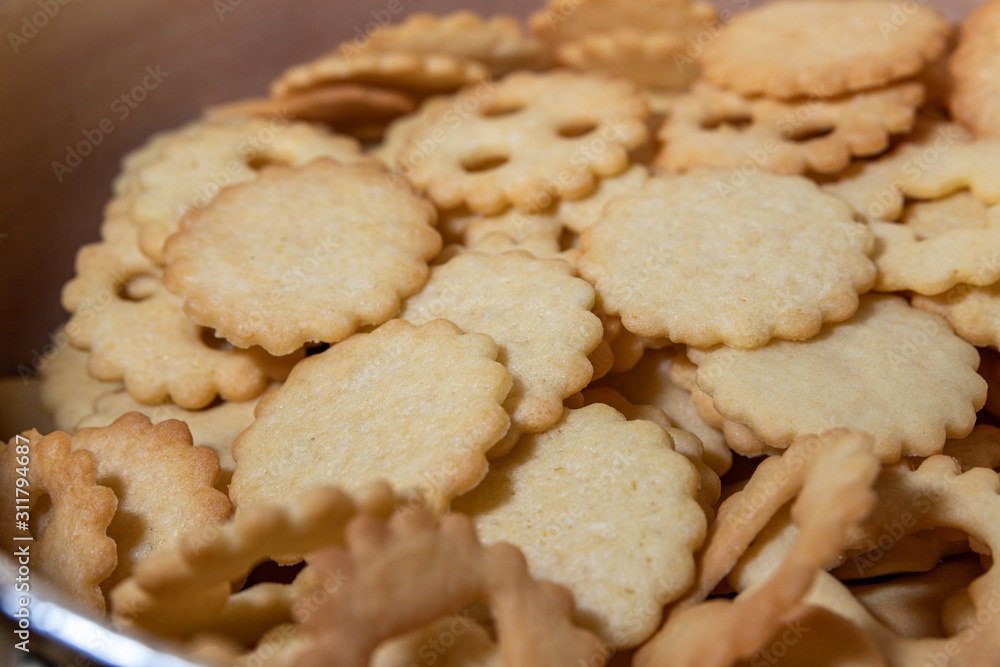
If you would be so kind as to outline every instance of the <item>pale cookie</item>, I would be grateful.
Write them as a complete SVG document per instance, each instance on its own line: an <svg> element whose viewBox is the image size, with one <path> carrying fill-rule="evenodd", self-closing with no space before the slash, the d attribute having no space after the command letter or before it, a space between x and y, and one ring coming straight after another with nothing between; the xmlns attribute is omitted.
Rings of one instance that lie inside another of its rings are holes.
<svg viewBox="0 0 1000 667"><path fill-rule="evenodd" d="M464 334L455 324L437 319L418 328L402 320L393 320L371 333L359 334L299 363L284 384L259 402L255 421L238 439L232 449L237 465L229 493L239 511L258 504L287 502L315 485L336 484L351 490L383 478L404 496L420 495L438 512L445 510L450 499L474 487L487 472L486 452L507 432L510 420L502 405L511 387L511 375L496 360L499 346L484 334Z"/></svg>
<svg viewBox="0 0 1000 667"><path fill-rule="evenodd" d="M420 96L454 91L465 85L488 78L489 72L486 66L471 59L442 53L426 54L408 51L387 51L368 50L347 55L338 51L328 54L310 62L294 66L283 73L272 84L270 89L271 97L279 99L322 87L346 84L362 84L393 89Z"/></svg>
<svg viewBox="0 0 1000 667"><path fill-rule="evenodd" d="M642 28L616 28L583 35L576 39L556 45L556 59L560 64L582 71L594 70L629 79L644 86L664 90L684 90L698 77L699 69L685 53L689 46L689 34L675 30L650 31Z"/></svg>
<svg viewBox="0 0 1000 667"><path fill-rule="evenodd" d="M580 274L595 285L602 309L621 318L626 328L635 333L703 347L720 343L741 348L759 348L772 338L800 340L815 335L825 322L846 320L858 306L858 294L867 291L875 280L875 268L867 257L873 242L869 229L855 221L847 204L821 192L815 184L803 178L756 173L746 176L741 171L705 170L679 176L663 175L648 179L640 193L611 200L604 209L604 220L581 235Z"/></svg>
<svg viewBox="0 0 1000 667"><path fill-rule="evenodd" d="M245 580L255 566L266 561L269 555L287 555L286 562L293 563L301 560L303 554L331 544L344 544L347 521L360 512L386 518L398 502L386 484L375 484L350 497L336 488L318 488L304 494L301 499L278 506L261 506L242 512L226 524L191 530L170 547L155 553L138 565L131 577L115 588L110 597L113 621L168 637L187 638L200 631L209 631L221 623L233 598L231 589ZM320 570L321 580L335 574ZM307 567L297 579L309 572Z"/></svg>
<svg viewBox="0 0 1000 667"><path fill-rule="evenodd" d="M637 646L659 626L661 607L679 597L695 578L694 552L701 544L705 530L705 516L695 500L699 480L690 462L673 450L671 436L651 422L629 420L609 406L596 404L577 410L566 410L561 421L546 433L525 436L511 455L494 462L482 485L453 504L456 510L470 513L484 542L510 542L522 548L534 575L549 578L570 588L579 604L578 620L618 647Z"/></svg>
<svg viewBox="0 0 1000 667"><path fill-rule="evenodd" d="M368 49L383 51L403 51L428 54L446 54L470 59L488 66L493 76L500 76L516 69L543 69L548 63L548 58L538 41L524 34L519 22L513 16L499 15L485 19L473 11L461 10L442 16L426 13L413 13L402 23L388 25L373 33L365 45L348 42L339 46L340 53L349 58Z"/></svg>
<svg viewBox="0 0 1000 667"><path fill-rule="evenodd" d="M845 532L862 521L875 504L877 498L871 488L880 470L879 462L871 453L872 440L862 434L843 432L828 435L828 440L806 465L805 475L790 512L791 519L799 529L794 541L770 576L740 593L734 600L718 599L677 609L671 614L661 630L636 656L637 667L667 663L680 666L725 665L753 657L796 610L796 605L807 593L816 574L823 571L830 561L837 558L846 540Z"/></svg>
<svg viewBox="0 0 1000 667"><path fill-rule="evenodd" d="M237 436L252 423L258 399L240 402L222 402L197 411L185 409L177 405L168 403L149 405L138 402L124 390L103 394L93 402L92 411L78 420L75 427L80 428L103 427L109 425L127 412L138 412L144 414L155 424L169 419L182 421L189 427L194 445L211 449L218 455L222 473L220 479L225 485L218 488L224 491L235 468L235 462L232 456L231 447Z"/></svg>
<svg viewBox="0 0 1000 667"><path fill-rule="evenodd" d="M231 401L249 400L261 394L272 380L283 379L302 353L276 358L257 348L246 350L232 349L185 316L182 299L166 291L158 280L154 280L152 292L140 298L129 297L127 287L120 291L113 285L109 286L107 304L90 319L86 308L78 308L65 328L73 344L90 350L88 370L91 375L106 382L122 380L128 393L142 403L153 404L171 400L186 409L203 408L218 396Z"/></svg>
<svg viewBox="0 0 1000 667"><path fill-rule="evenodd" d="M995 205L987 212L985 224L973 217L962 220L960 224L933 234L926 228L914 228L908 223L873 221L869 224L876 240L872 258L878 270L875 290L889 292L909 290L926 295L938 295L961 284L985 288L1000 279L1000 205Z"/></svg>
<svg viewBox="0 0 1000 667"><path fill-rule="evenodd" d="M182 310L182 301L165 290L160 281L161 270L138 250L137 229L127 218L127 200L118 198L107 207L107 216L102 226L103 241L80 248L76 264L77 275L63 287L62 304L73 315L64 329L71 344L89 351L87 372L96 379L107 382L123 380L127 391L140 402L152 404L171 400L185 408L196 409L208 404L218 395L227 400L244 401L258 396L272 379L283 379L301 354L278 359L260 350L233 350L187 318ZM169 138L150 142L153 148L169 142Z"/></svg>
<svg viewBox="0 0 1000 667"><path fill-rule="evenodd" d="M895 220L902 214L904 198L925 199L939 199L967 189L979 200L988 206L1000 203L1000 139L969 140L966 131L956 124L935 123L918 127L914 141L906 142L885 156L873 161L853 165L840 175L837 181L825 184L823 189L848 201L857 212L870 219Z"/></svg>
<svg viewBox="0 0 1000 667"><path fill-rule="evenodd" d="M254 182L228 188L202 210L185 217L178 232L169 238L164 248L164 286L184 298L184 309L190 318L241 348L258 345L274 355L288 354L310 342L338 342L362 326L382 324L395 314L402 299L419 290L428 277L428 261L440 251L441 239L432 226L437 216L432 206L409 190L389 183L381 167L342 164L323 158L300 168L266 167Z"/></svg>
<svg viewBox="0 0 1000 667"><path fill-rule="evenodd" d="M601 221L603 217L603 209L609 200L619 195L638 193L649 176L649 169L643 165L635 164L617 176L602 178L593 192L585 198L574 200L561 200L556 210L557 217L564 226L576 233L580 233Z"/></svg>
<svg viewBox="0 0 1000 667"><path fill-rule="evenodd" d="M132 197L120 196L112 199L105 208L100 242L84 245L78 250L75 261L75 277L63 286L62 297L62 306L71 313L76 313L87 322L100 317L104 309L116 295L137 299L148 296L151 282L159 278L159 269L139 248L137 227L133 224L130 212L134 203ZM68 328L67 333L71 339L78 334L73 328Z"/></svg>
<svg viewBox="0 0 1000 667"><path fill-rule="evenodd" d="M960 284L943 293L932 296L914 295L912 299L912 306L945 317L957 335L976 346L985 347L1000 348L1000 283L994 283L985 287L977 287L966 284Z"/></svg>
<svg viewBox="0 0 1000 667"><path fill-rule="evenodd" d="M954 335L940 318L911 308L903 299L893 296L865 296L855 317L836 325L828 325L820 335L806 342L775 341L761 349L749 351L720 348L710 351L688 350L689 357L698 364L697 384L712 397L716 409L726 418L745 424L769 446L784 448L798 436L840 426L870 432L876 439L878 456L890 463L902 456L929 456L940 452L947 438L962 437L970 432L975 422L975 413L985 402L986 382L975 372L980 358L974 347Z"/></svg>
<svg viewBox="0 0 1000 667"><path fill-rule="evenodd" d="M436 96L425 99L415 111L395 119L388 125L380 143L370 149L369 154L379 160L384 166L405 176L412 169L414 164L423 160L425 149L429 152L430 146L419 147L408 155L404 155L401 151L406 148L409 137L413 129L426 124L444 109L454 108L455 99L451 96ZM442 225L448 215L442 214ZM487 91L487 84L481 84Z"/></svg>
<svg viewBox="0 0 1000 667"><path fill-rule="evenodd" d="M944 52L951 27L938 10L929 5L904 6L880 0L781 0L738 14L706 49L701 60L704 76L709 81L747 95L762 94L772 97L787 98L818 93L833 95L870 88L913 75Z"/></svg>
<svg viewBox="0 0 1000 667"><path fill-rule="evenodd" d="M715 512L721 493L721 483L719 475L705 463L705 452L703 444L696 435L675 426L663 411L652 405L633 403L615 389L604 387L589 387L582 392L583 400L583 407L596 403L608 405L624 415L627 419L652 421L665 430L671 437L676 451L684 456L694 465L699 477L699 487L696 499L704 512L709 523L714 520Z"/></svg>
<svg viewBox="0 0 1000 667"><path fill-rule="evenodd" d="M949 70L954 80L954 87L949 106L956 119L972 129L979 136L1000 137L1000 82L997 77L1000 70L1000 2L992 0L978 7L965 18L961 28L958 45L949 62Z"/></svg>
<svg viewBox="0 0 1000 667"><path fill-rule="evenodd" d="M900 221L915 233L917 240L925 240L955 229L984 229L989 226L991 217L1000 217L1000 209L993 209L980 201L968 191L960 191L939 199L927 201L918 200L905 205Z"/></svg>
<svg viewBox="0 0 1000 667"><path fill-rule="evenodd" d="M750 98L704 83L697 84L691 91L678 97L671 113L658 133L663 146L656 160L657 165L669 170L685 170L695 167L751 167L782 174L823 173L837 172L847 166L853 157L877 154L889 146L890 135L908 132L915 124L915 112L923 99L923 88L919 83L905 82L881 88L831 98L817 97L777 100L762 97Z"/></svg>
<svg viewBox="0 0 1000 667"><path fill-rule="evenodd" d="M176 230L180 217L189 210L203 208L226 186L255 179L258 168L266 164L301 165L319 157L328 157L344 163L368 162L355 139L331 134L313 125L291 121L282 115L270 118L236 117L199 120L169 132L163 140L153 140L138 150L149 155L128 164L116 183L116 191L130 191L132 202L129 215L139 232L139 245L144 253L158 263L162 263L162 246L167 237Z"/></svg>
<svg viewBox="0 0 1000 667"><path fill-rule="evenodd" d="M614 0L575 0L568 2L561 0L549 0L546 7L532 14L529 19L529 25L536 35L548 42L561 43L585 37L601 31L616 29L633 29L651 32L672 31L691 34L706 30L718 14L712 3L686 0L654 0L642 2L622 2Z"/></svg>
<svg viewBox="0 0 1000 667"><path fill-rule="evenodd" d="M118 502L112 489L97 484L97 464L91 452L71 451L68 437L61 431L45 437L33 430L14 437L6 445L0 444L0 493L10 504L10 509L0 521L0 543L8 554L31 574L36 572L70 598L74 604L96 615L105 611L105 599L99 586L115 569L117 557L114 539L105 534L114 516ZM22 570L23 584L29 580Z"/></svg>
<svg viewBox="0 0 1000 667"><path fill-rule="evenodd" d="M337 656L338 665L378 665L370 659L379 644L466 608L470 603L483 602L489 607L503 664L531 667L585 663L601 667L609 654L597 637L573 623L574 599L564 587L532 578L522 554L511 544L481 545L470 518L454 512L437 522L429 512L421 509L395 512L387 522L368 516L355 517L347 527L347 549L329 547L312 556L316 568L341 573L342 580L316 608L298 608L295 613L305 632L313 637L313 645L298 662L305 667L329 666L329 656Z"/></svg>
<svg viewBox="0 0 1000 667"><path fill-rule="evenodd" d="M174 544L183 533L198 527L222 522L230 516L232 507L227 496L214 488L220 469L218 457L211 449L194 447L188 427L180 421L168 421L153 425L147 417L138 413L127 413L107 427L80 429L70 435L72 450L88 450L97 460L97 483L110 487L118 498L118 509L108 528L108 535L116 541L119 561L113 574L101 585L106 592L131 573L132 568L151 552ZM50 437L64 437L57 432Z"/></svg>
<svg viewBox="0 0 1000 667"><path fill-rule="evenodd" d="M732 454L721 431L703 420L691 399L691 392L672 379L670 371L677 359L684 357L672 349L647 351L633 370L626 373L611 375L602 379L600 385L611 387L619 391L632 402L652 405L662 410L677 426L694 434L702 441L704 448L704 460L717 474L724 475L732 465Z"/></svg>
<svg viewBox="0 0 1000 667"><path fill-rule="evenodd" d="M599 318L592 313L594 294L589 284L573 275L572 267L559 260L539 260L520 252L491 255L468 251L433 269L430 279L422 291L407 300L399 317L415 324L422 324L439 317L455 323L465 332L487 334L500 346L497 360L508 369L514 383L503 405L511 417L510 433L489 453L492 458L511 449L519 433L538 433L552 426L562 417L564 399L582 389L591 381L594 369L588 357L602 340L603 330Z"/></svg>
<svg viewBox="0 0 1000 667"><path fill-rule="evenodd" d="M44 408L52 416L55 430L72 431L80 420L94 411L96 401L103 396L119 392L124 388L121 382L104 382L92 377L87 371L88 353L67 344L48 360L40 375L39 397Z"/></svg>
<svg viewBox="0 0 1000 667"><path fill-rule="evenodd" d="M556 198L579 199L594 190L597 177L618 175L629 166L628 151L646 141L648 108L634 83L597 76L558 71L542 74L515 72L496 84L463 89L456 98L427 121L414 127L399 156L401 170L420 190L425 190L440 208L449 209L465 203L472 211L496 214L511 205L523 210L540 211L548 207Z"/></svg>

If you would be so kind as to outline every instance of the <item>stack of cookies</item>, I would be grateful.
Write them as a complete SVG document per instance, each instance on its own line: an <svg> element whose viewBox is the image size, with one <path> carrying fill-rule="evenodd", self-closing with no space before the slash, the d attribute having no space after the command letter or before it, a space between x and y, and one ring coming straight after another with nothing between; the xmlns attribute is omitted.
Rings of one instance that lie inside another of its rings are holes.
<svg viewBox="0 0 1000 667"><path fill-rule="evenodd" d="M531 36L511 17L416 15L284 72L264 98L225 104L180 128L157 135L125 159L96 242L81 249L62 301L70 316L41 372L40 395L58 430L22 432L0 449L0 488L26 495L24 512L0 514L0 539L8 547L33 539L32 567L82 611L171 641L188 657L219 665L637 665L987 665L1000 653L999 572L992 559L1000 538L1000 118L996 114L999 0L972 13L950 55L952 26L930 6L881 0L779 0L735 15L692 0L554 2L531 17Z"/></svg>

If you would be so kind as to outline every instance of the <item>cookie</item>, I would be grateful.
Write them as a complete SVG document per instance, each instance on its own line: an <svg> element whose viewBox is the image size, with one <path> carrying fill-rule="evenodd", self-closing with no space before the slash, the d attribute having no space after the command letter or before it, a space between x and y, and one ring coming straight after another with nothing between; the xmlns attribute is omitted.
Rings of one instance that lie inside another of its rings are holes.
<svg viewBox="0 0 1000 667"><path fill-rule="evenodd" d="M984 212L984 218L964 217L949 228L929 229L926 218L921 221L926 226L914 228L908 222L898 223L872 221L870 226L876 240L872 258L878 270L878 275L874 289L887 292L910 290L922 295L938 295L958 285L982 287L990 286L1000 278L1000 205L995 205Z"/></svg>
<svg viewBox="0 0 1000 667"><path fill-rule="evenodd" d="M813 579L843 549L845 531L860 522L875 504L876 497L871 487L881 467L871 451L872 440L861 434L842 431L829 434L806 465L790 515L799 530L777 567L753 587L732 600L719 599L676 609L653 640L644 646L636 656L636 666L661 664L668 659L678 665L727 664L752 657L784 623L786 615L809 590Z"/></svg>
<svg viewBox="0 0 1000 667"><path fill-rule="evenodd" d="M856 310L858 294L870 289L876 273L868 257L873 240L868 229L853 220L851 209L842 201L822 193L813 183L801 178L722 170L705 170L679 176L661 175L646 181L640 194L612 199L604 209L604 220L581 235L583 253L577 265L582 276L594 284L604 311L621 317L626 328L638 334L705 348L720 343L743 349L760 347L772 338L805 339L816 334L824 322L845 320ZM771 201L788 202L776 209Z"/></svg>
<svg viewBox="0 0 1000 667"><path fill-rule="evenodd" d="M924 90L919 83L906 82L834 97L815 97L778 100L762 97L749 97L705 83L699 83L690 91L677 97L669 116L658 132L663 148L656 158L657 165L668 170L686 170L696 167L724 167L755 171L759 169L778 174L829 173L838 172L850 164L853 157L877 154L889 146L890 136L907 132L914 126L916 110L923 100Z"/></svg>
<svg viewBox="0 0 1000 667"><path fill-rule="evenodd" d="M558 260L539 260L520 252L491 255L468 251L432 269L430 280L420 292L407 300L399 317L418 325L440 317L453 322L466 332L490 335L500 348L497 360L507 368L513 379L513 385L502 406L511 416L510 432L490 452L492 458L510 450L520 433L538 433L554 425L562 417L564 399L584 388L593 377L593 367L588 358L601 341L603 331L600 321L592 312L594 293L589 284L574 276L571 266Z"/></svg>
<svg viewBox="0 0 1000 667"><path fill-rule="evenodd" d="M916 74L930 61L943 54L951 28L938 10L929 5L901 6L880 0L781 0L738 14L706 49L701 60L704 76L709 82L748 95L762 94L770 97L789 98L819 93L827 97L875 87Z"/></svg>
<svg viewBox="0 0 1000 667"><path fill-rule="evenodd" d="M634 403L649 404L661 409L676 426L696 435L703 442L705 461L718 475L724 475L732 465L732 454L721 431L703 420L691 400L691 393L671 378L670 370L678 356L674 349L648 351L631 372L606 376L599 385L614 388Z"/></svg>
<svg viewBox="0 0 1000 667"><path fill-rule="evenodd" d="M466 58L486 65L493 76L499 77L515 69L544 69L549 62L547 55L538 41L524 34L520 24L514 17L503 15L492 16L488 20L473 11L461 10L442 16L426 13L415 13L399 24L390 24L373 33L360 50L397 51L430 54L445 54ZM348 43L340 46L340 52L347 57L353 57L357 44Z"/></svg>
<svg viewBox="0 0 1000 667"><path fill-rule="evenodd" d="M648 109L634 84L605 77L559 71L540 74L516 71L491 87L467 87L426 122L413 128L397 160L412 167L402 171L419 189L424 190L440 208L449 209L464 203L475 212L498 213L511 205L527 211L544 210L557 198L578 199L593 191L598 177L613 176L625 170L629 164L628 151L646 141Z"/></svg>
<svg viewBox="0 0 1000 667"><path fill-rule="evenodd" d="M487 472L486 452L507 432L510 420L502 405L511 387L511 376L497 360L499 346L486 334L466 334L447 320L434 320L418 328L403 320L392 320L370 333L357 334L298 364L285 383L258 403L255 420L232 445L236 467L229 493L239 512L253 505L285 503L314 486L334 484L351 491L383 478L401 495L422 497L435 511L444 511L452 498L474 487Z"/></svg>
<svg viewBox="0 0 1000 667"><path fill-rule="evenodd" d="M31 564L32 568L69 598L77 606L91 613L104 613L105 599L99 585L115 571L118 558L114 540L106 534L115 514L118 503L114 491L97 483L98 469L94 455L86 451L71 451L69 439L62 431L44 437L36 431L28 431L13 438L5 445L0 444L0 490L11 503L11 510L0 522L0 538L5 550L23 565Z"/></svg>
<svg viewBox="0 0 1000 667"><path fill-rule="evenodd" d="M88 354L70 345L67 345L50 358L40 375L39 397L44 408L52 416L55 430L72 431L80 420L94 411L96 401L103 396L122 391L123 385L119 382L104 382L90 376L87 370Z"/></svg>
<svg viewBox="0 0 1000 667"><path fill-rule="evenodd" d="M167 637L184 638L217 625L231 597L232 582L243 581L256 564L266 561L268 555L298 555L291 562L301 561L301 555L327 545L344 543L346 526L351 517L362 513L386 518L398 502L386 484L375 484L350 495L333 488L319 488L303 494L301 499L276 506L262 506L240 513L228 524L189 531L168 548L157 551L139 565L130 577L115 588L110 597L113 621L125 626L132 626Z"/></svg>
<svg viewBox="0 0 1000 667"><path fill-rule="evenodd" d="M164 286L184 299L184 311L195 321L241 348L259 346L274 355L286 355L313 341L331 343L344 339L362 326L379 325L394 316L402 299L417 291L428 278L428 262L440 249L440 236L432 229L436 214L431 205L408 190L388 184L383 169L369 166L343 165L328 159L314 161L301 168L271 167L263 169L254 183L229 187L204 209L187 216L164 247Z"/></svg>
<svg viewBox="0 0 1000 667"><path fill-rule="evenodd" d="M556 664L574 664L580 659L603 665L607 654L596 636L573 624L573 599L563 587L531 577L522 555L511 544L481 545L469 517L454 513L436 522L429 512L419 509L395 514L386 522L363 515L352 520L347 529L347 549L327 548L313 556L316 568L342 573L343 581L315 611L305 610L296 615L304 631L313 636L313 645L301 656L299 664L316 667L329 664L329 655L336 655L343 664L364 665L381 642L457 612L473 602L485 601L492 613L503 663L539 667Z"/></svg>
<svg viewBox="0 0 1000 667"><path fill-rule="evenodd" d="M254 179L259 168L266 164L301 165L321 156L352 164L371 161L360 153L360 147L354 139L330 134L315 126L278 116L267 119L240 117L199 120L172 131L160 140L153 140L137 151L149 154L128 163L116 183L116 191L130 191L132 204L127 214L139 231L139 246L146 255L158 263L163 263L162 251L164 240L175 231L182 215L189 210L203 208L225 187Z"/></svg>
<svg viewBox="0 0 1000 667"><path fill-rule="evenodd" d="M220 523L229 517L232 507L227 496L214 488L220 469L217 454L206 448L194 447L189 430L182 422L170 420L153 425L147 417L138 413L127 413L107 427L80 429L68 436L73 450L86 450L94 455L97 465L97 482L112 489L118 500L118 508L106 532L117 544L118 563L113 573L101 585L108 592L151 552L171 545L184 533L197 527ZM52 437L62 438L57 431Z"/></svg>
<svg viewBox="0 0 1000 667"><path fill-rule="evenodd" d="M929 296L918 294L913 295L912 304L916 308L930 312L945 318L958 336L974 345L997 349L1000 344L1000 284L994 283L986 287L978 287L967 284L960 284L940 294ZM979 266L992 268L991 263Z"/></svg>
<svg viewBox="0 0 1000 667"><path fill-rule="evenodd" d="M980 357L973 347L953 334L939 317L913 309L899 296L863 296L859 311L848 321L826 327L818 337L804 342L776 341L763 348L749 351L721 348L708 351L688 349L689 357L698 365L697 384L711 396L715 407L725 418L748 425L756 436L772 447L785 447L798 436L839 426L866 431L875 437L878 456L890 463L902 456L929 456L940 452L947 438L963 437L972 430L977 412L985 401L986 383L975 371Z"/></svg>
<svg viewBox="0 0 1000 667"><path fill-rule="evenodd" d="M693 552L699 548L705 531L705 518L695 499L699 480L691 463L673 450L671 437L653 422L629 421L608 405L594 404L578 410L566 410L558 424L545 433L524 436L513 453L494 462L485 480L472 492L454 501L453 508L471 515L484 542L511 542L523 550L533 574L559 582L572 590L578 603L580 621L619 648L636 646L654 632L659 623L661 607L680 596L694 579ZM624 553L619 546L622 539L630 540L631 549Z"/></svg>
<svg viewBox="0 0 1000 667"><path fill-rule="evenodd" d="M654 31L643 28L620 27L582 35L575 39L559 43L556 48L556 60L561 64L580 71L597 71L632 80L643 86L664 90L684 90L698 77L699 70L685 53L690 45L690 35L678 30L666 30Z"/></svg>

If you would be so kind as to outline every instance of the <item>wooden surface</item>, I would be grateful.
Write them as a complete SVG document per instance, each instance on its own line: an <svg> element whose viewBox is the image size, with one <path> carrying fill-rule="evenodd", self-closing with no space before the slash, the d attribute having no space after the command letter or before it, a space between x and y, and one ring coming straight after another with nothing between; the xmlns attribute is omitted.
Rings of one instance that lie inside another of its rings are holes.
<svg viewBox="0 0 1000 667"><path fill-rule="evenodd" d="M448 12L469 3L456 0L155 0L3 0L0 10L0 110L0 317L0 375L14 374L19 366L31 367L36 352L42 352L49 332L68 317L59 306L59 288L72 275L75 250L83 243L96 240L101 211L122 155L157 130L168 129L194 117L207 104L265 92L267 83L288 65L320 55L398 3L402 11L392 17L395 21L414 11ZM543 0L473 3L483 14L508 13L524 16ZM70 171L57 174L52 162L66 163L68 145L101 142ZM146 79L145 100L131 105L120 98ZM951 18L959 17L977 2L955 0L944 7ZM720 8L746 6L743 0L720 0ZM49 6L52 16L39 16L43 6ZM33 18L41 27L34 31L29 27ZM11 45L11 33L23 36Z"/></svg>

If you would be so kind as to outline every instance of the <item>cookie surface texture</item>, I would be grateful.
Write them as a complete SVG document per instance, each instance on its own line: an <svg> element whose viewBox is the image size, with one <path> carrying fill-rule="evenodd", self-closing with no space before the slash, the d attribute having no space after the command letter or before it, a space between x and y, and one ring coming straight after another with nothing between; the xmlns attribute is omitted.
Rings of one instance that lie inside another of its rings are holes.
<svg viewBox="0 0 1000 667"><path fill-rule="evenodd" d="M850 208L803 178L756 173L746 178L740 171L704 170L680 176L663 175L648 180L640 193L611 200L604 209L605 220L580 236L584 252L578 264L581 275L595 285L603 310L621 317L626 329L644 336L663 337L704 348L719 343L741 348L756 348L773 338L804 339L818 332L824 321L840 321L850 316L857 307L858 294L867 291L875 280L875 269L867 256L873 242L869 230L853 220Z"/></svg>
<svg viewBox="0 0 1000 667"><path fill-rule="evenodd" d="M278 504L320 484L338 484L349 491L382 478L402 495L423 497L435 510L442 511L453 497L475 486L487 472L486 451L508 431L509 417L501 406L512 384L509 372L497 362L498 346L484 334L464 334L451 322L436 319L418 328L402 320L392 320L370 334L358 334L298 364L284 385L260 401L254 422L232 446L237 465L229 492L238 510L261 503Z"/></svg>

